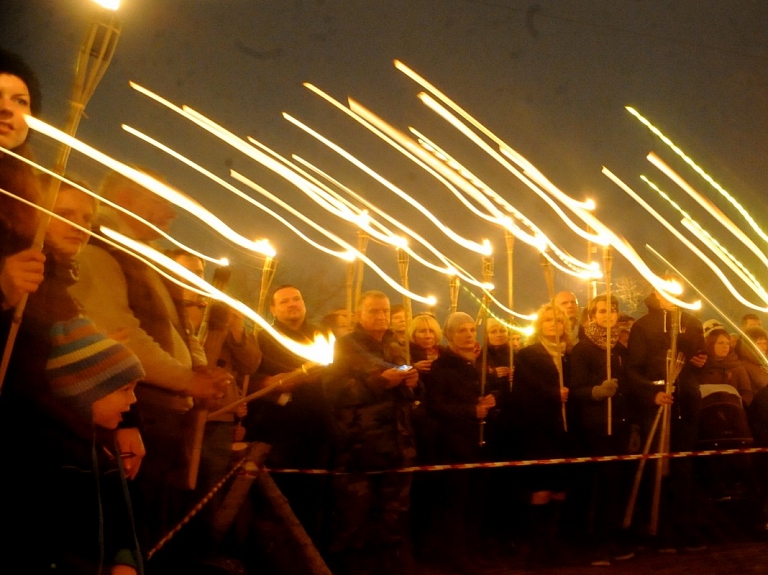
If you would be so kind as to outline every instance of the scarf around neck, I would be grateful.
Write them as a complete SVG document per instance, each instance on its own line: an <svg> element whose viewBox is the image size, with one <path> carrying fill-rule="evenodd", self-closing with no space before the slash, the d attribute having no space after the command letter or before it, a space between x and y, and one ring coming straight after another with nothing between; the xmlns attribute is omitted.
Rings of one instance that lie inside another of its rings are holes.
<svg viewBox="0 0 768 575"><path fill-rule="evenodd" d="M540 336L539 340L547 352L552 358L558 372L562 373L562 357L566 350L566 346L565 341L561 340L558 347L557 343L548 340Z"/></svg>
<svg viewBox="0 0 768 575"><path fill-rule="evenodd" d="M607 328L600 326L595 322L590 322L584 329L585 335L596 345L601 349L606 350ZM619 331L617 326L611 329L611 336L610 347L613 348L618 340Z"/></svg>

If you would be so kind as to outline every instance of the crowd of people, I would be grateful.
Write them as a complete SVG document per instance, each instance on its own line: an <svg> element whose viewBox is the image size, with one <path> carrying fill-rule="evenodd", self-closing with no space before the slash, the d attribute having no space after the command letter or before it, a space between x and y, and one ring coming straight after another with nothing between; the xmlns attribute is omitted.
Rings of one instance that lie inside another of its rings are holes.
<svg viewBox="0 0 768 575"><path fill-rule="evenodd" d="M332 309L317 326L310 323L300 288L288 284L275 288L268 299L275 334L253 328L240 313L183 288L97 234L104 225L142 243L153 244L176 216L173 206L119 174L110 173L99 187L103 203L66 183L59 187L42 251L31 244L43 216L18 198L35 204L56 182L35 173L21 158L31 158L24 114L38 114L42 100L36 75L18 56L0 50L0 147L0 250L3 340L10 354L0 397L0 515L8 528L0 540L0 571L11 573L174 573L217 552L212 527L221 492L207 505L185 535L185 552L147 560L147 554L224 476L233 464L233 444L244 441L270 444L266 464L309 537L336 574L416 572L415 555L441 554L454 571L477 573L489 539L523 546L529 567L555 562L567 529L585 532L590 561L597 566L632 557L640 529L626 529L624 517L637 464L624 461L411 473L398 471L413 466L637 454L650 435L664 436L653 423L668 412L670 451L740 445L768 446L768 336L757 316L747 314L736 337L715 319L702 323L654 291L646 298L647 313L636 320L620 314L617 298L597 295L582 311L574 294L563 291L539 308L530 337L495 317L454 312L440 322L431 312L413 315L381 291L364 291L353 310ZM703 548L697 493L743 487L766 512L766 462L756 458L719 458L716 465L697 466L691 458L670 460L664 480L657 546L670 550ZM311 370L280 338L307 345L323 330L336 336L333 363ZM177 249L167 255L196 275L205 276L203 260ZM667 383L670 348L682 353L679 376ZM272 390L259 400L228 409L247 393ZM649 505L637 505L633 525L646 525ZM279 470L326 470L328 474L283 473ZM650 481L638 495L651 500Z"/></svg>

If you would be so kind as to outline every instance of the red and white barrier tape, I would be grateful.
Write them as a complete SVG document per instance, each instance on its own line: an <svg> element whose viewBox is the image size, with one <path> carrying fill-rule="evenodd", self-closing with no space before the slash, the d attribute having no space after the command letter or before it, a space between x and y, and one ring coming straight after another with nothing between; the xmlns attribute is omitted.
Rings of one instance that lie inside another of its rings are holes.
<svg viewBox="0 0 768 575"><path fill-rule="evenodd" d="M699 457L706 456L761 453L768 453L768 447L747 448L659 453L601 456L579 457L538 460L525 460L497 462L486 462L413 466L402 468L385 470L360 472L369 474L388 473L392 472L403 473L488 468L517 467L539 465L546 465L636 460L647 459ZM311 474L318 475L344 475L350 472L334 471L319 469L264 468L271 473Z"/></svg>

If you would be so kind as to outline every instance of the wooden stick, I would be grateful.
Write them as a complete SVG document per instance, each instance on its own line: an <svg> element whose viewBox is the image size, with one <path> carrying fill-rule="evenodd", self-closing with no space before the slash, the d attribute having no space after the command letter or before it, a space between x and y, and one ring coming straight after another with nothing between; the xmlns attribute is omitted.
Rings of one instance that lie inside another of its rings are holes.
<svg viewBox="0 0 768 575"><path fill-rule="evenodd" d="M291 372L277 382L239 399L207 415L209 419L230 411L236 410L242 404L247 403L265 396L277 390L287 383L299 382L312 376L319 368L324 367L312 362L307 362L299 368Z"/></svg>
<svg viewBox="0 0 768 575"><path fill-rule="evenodd" d="M644 469L647 459L644 458L639 461L638 469L635 476L632 490L624 517L623 526L626 530L631 524L632 518ZM663 410L663 406L659 406L657 413L651 428L643 450L643 455L648 455L662 415Z"/></svg>
<svg viewBox="0 0 768 575"><path fill-rule="evenodd" d="M505 230L505 238L507 253L508 298L507 305L510 310L514 310L514 298L513 281L514 277L513 268L513 261L515 237L509 230ZM515 352L513 339L510 333L509 341L510 365L509 363L510 373L510 378L513 377L514 369L514 358ZM509 316L509 323L512 325L516 322L514 317L511 313Z"/></svg>
<svg viewBox="0 0 768 575"><path fill-rule="evenodd" d="M262 270L262 275L260 284L260 288L257 312L262 316L264 315L266 298L268 292L275 274L277 264L277 260L270 256L266 256Z"/></svg>
<svg viewBox="0 0 768 575"><path fill-rule="evenodd" d="M449 285L450 291L450 312L453 313L457 312L459 290L460 284L460 280L458 276L454 275L455 276L451 276Z"/></svg>
<svg viewBox="0 0 768 575"><path fill-rule="evenodd" d="M558 352L558 359L556 365L558 370L560 390L564 389L564 380L562 362L562 358L560 352L560 339L558 327L557 308L555 304L555 296L553 272L549 261L543 252L541 255L541 265L543 269L545 279L547 286L555 324L555 341ZM564 402L561 402L562 416L564 429L567 433L568 429L566 415L566 406Z"/></svg>
<svg viewBox="0 0 768 575"><path fill-rule="evenodd" d="M353 260L347 264L346 277L346 314L348 326L352 326L352 320L354 303L353 302L354 284L355 274L357 263Z"/></svg>
<svg viewBox="0 0 768 575"><path fill-rule="evenodd" d="M607 380L611 380L612 376L611 364L612 360L611 331L612 316L613 312L612 306L611 287L611 274L613 262L612 246L608 245L603 248L603 259L606 288L606 304L608 312L608 319L606 331L606 370ZM607 413L607 435L612 436L612 398L608 396L606 405Z"/></svg>
<svg viewBox="0 0 768 575"><path fill-rule="evenodd" d="M354 301L356 307L362 294L363 275L364 275L365 264L362 259L358 259L357 264L355 295ZM361 254L365 254L370 236L365 232L359 229L357 233L358 239L358 250ZM356 313L359 310L355 309Z"/></svg>
<svg viewBox="0 0 768 575"><path fill-rule="evenodd" d="M482 351L481 364L480 397L484 397L487 382L488 360L488 307L490 304L490 298L487 289L486 289L478 316L478 321L482 321L484 336ZM483 256L483 280L486 284L490 283L493 277L493 268L494 262L492 256ZM485 445L484 432L486 422L484 417L479 423L479 446Z"/></svg>
<svg viewBox="0 0 768 575"><path fill-rule="evenodd" d="M671 312L671 323L670 346L667 361L667 373L665 389L665 393L669 394L673 393L673 387L679 371L675 369L677 358L677 339L680 328L680 310L675 306ZM660 458L657 463L652 503L651 520L649 530L650 535L657 535L658 529L662 478L664 474L664 470L669 468L665 464L664 458ZM665 404L662 422L661 435L659 442L659 453L668 453L670 446L671 418L671 410L669 405Z"/></svg>
<svg viewBox="0 0 768 575"><path fill-rule="evenodd" d="M409 267L409 255L404 249L397 248L397 259L401 280L401 284L404 290L409 290L409 285L408 273ZM410 323L412 316L411 298L403 294L403 301L406 329L406 331ZM405 347L405 364L409 366L411 362L410 345L406 338Z"/></svg>

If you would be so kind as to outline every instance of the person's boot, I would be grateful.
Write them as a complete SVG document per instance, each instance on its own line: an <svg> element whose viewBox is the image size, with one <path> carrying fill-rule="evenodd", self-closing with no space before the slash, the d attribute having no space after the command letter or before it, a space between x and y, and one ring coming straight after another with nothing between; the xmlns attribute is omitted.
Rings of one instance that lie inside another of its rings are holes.
<svg viewBox="0 0 768 575"><path fill-rule="evenodd" d="M548 544L552 518L551 507L549 504L533 504L529 506L530 518L530 534L529 545L526 557L526 567L529 569L535 569L547 565Z"/></svg>

